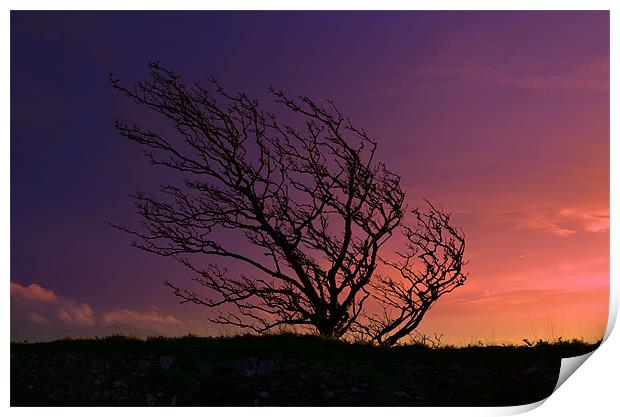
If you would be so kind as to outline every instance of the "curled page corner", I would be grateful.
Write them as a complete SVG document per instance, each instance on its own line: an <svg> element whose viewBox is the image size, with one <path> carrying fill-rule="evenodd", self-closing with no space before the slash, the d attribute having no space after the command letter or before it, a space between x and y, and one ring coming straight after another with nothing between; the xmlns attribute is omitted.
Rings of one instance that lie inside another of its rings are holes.
<svg viewBox="0 0 620 417"><path fill-rule="evenodd" d="M500 415L513 415L526 413L535 409L544 403L549 397L546 397L538 401L532 403L514 406L501 407Z"/></svg>
<svg viewBox="0 0 620 417"><path fill-rule="evenodd" d="M561 364L557 382L552 394L536 402L515 406L502 407L500 414L503 415L512 415L525 413L535 409L541 405L550 398L561 385L586 361L596 350L579 356L564 358L561 359Z"/></svg>
<svg viewBox="0 0 620 417"><path fill-rule="evenodd" d="M608 338L615 325L617 315L618 307L617 303L612 295L612 299L610 303L609 316L605 334L598 347L591 352L579 356L564 358L561 359L561 363L560 370L557 382L553 392L554 392L588 359ZM611 290L609 294L612 294Z"/></svg>
<svg viewBox="0 0 620 417"><path fill-rule="evenodd" d="M592 354L596 350L579 356L564 358L562 358L558 380L553 392L554 392L576 371Z"/></svg>

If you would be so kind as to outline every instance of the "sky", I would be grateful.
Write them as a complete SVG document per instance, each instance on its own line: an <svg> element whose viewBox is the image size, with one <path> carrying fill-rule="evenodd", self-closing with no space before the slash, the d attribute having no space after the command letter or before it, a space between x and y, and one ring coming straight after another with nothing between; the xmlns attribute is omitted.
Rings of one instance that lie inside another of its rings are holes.
<svg viewBox="0 0 620 417"><path fill-rule="evenodd" d="M270 85L318 100L333 99L348 116L378 142L378 157L401 175L409 206L419 205L424 197L452 212L454 221L466 232L467 283L441 299L427 314L420 331L443 334L443 341L456 344L518 342L525 338L601 338L607 323L609 295L609 14L605 12L11 12L11 339L45 340L65 336L93 336L118 331L152 334L228 334L234 330L209 325L209 310L179 302L161 283L168 278L181 285L192 276L174 261L131 248L129 237L108 224L137 224L130 192L155 189L168 175L147 165L138 147L122 138L113 128L114 119L148 121L150 116L109 87L108 72L130 82L147 78L147 63L155 59L190 82L214 75L230 90L242 90L264 102Z"/></svg>

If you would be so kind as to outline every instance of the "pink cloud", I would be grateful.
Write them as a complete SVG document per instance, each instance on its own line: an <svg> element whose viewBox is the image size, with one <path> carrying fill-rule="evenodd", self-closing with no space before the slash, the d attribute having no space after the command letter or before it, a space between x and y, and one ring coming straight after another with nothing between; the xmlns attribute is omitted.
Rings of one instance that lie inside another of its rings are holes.
<svg viewBox="0 0 620 417"><path fill-rule="evenodd" d="M11 298L19 302L12 304L11 317L12 323L12 329L19 330L26 324L35 325L35 332L41 332L46 337L56 338L66 334L90 336L109 333L112 326L119 326L137 336L143 335L174 334L188 333L188 329L183 322L171 315L162 314L154 310L144 312L128 309L115 309L98 313L87 303L77 301L54 292L35 283L25 286L11 281Z"/></svg>
<svg viewBox="0 0 620 417"><path fill-rule="evenodd" d="M588 211L589 210L583 210L572 208L565 208L559 211L559 216L572 221L576 221L580 223L583 230L592 233L600 233L609 231L609 209Z"/></svg>
<svg viewBox="0 0 620 417"><path fill-rule="evenodd" d="M28 306L31 311L28 316L30 320L40 325L46 325L51 323L56 318L67 324L81 326L91 326L95 325L94 311L87 303L79 303L69 298L57 295L54 291L43 287L35 283L25 286L15 282L11 282L11 295L12 299L17 300L20 304Z"/></svg>
<svg viewBox="0 0 620 417"><path fill-rule="evenodd" d="M35 312L31 312L28 316L32 322L33 322L39 325L46 325L50 322L47 322L49 321L39 314Z"/></svg>
<svg viewBox="0 0 620 417"><path fill-rule="evenodd" d="M72 300L64 303L62 307L57 310L57 317L64 322L69 324L87 327L95 325L94 311L88 304L84 303L78 304Z"/></svg>
<svg viewBox="0 0 620 417"><path fill-rule="evenodd" d="M157 312L153 311L146 313L144 313L137 311L125 309L116 309L104 314L103 315L101 320L104 325L117 324L146 325L180 325L183 323L171 315L162 315Z"/></svg>
<svg viewBox="0 0 620 417"><path fill-rule="evenodd" d="M59 300L53 291L44 288L35 283L25 286L15 282L11 282L10 290L11 298L22 301L29 302L55 303Z"/></svg>
<svg viewBox="0 0 620 417"><path fill-rule="evenodd" d="M511 223L520 228L540 230L561 237L568 237L580 233L604 233L609 231L609 209L597 209L593 210L572 208L529 208L525 207L519 211L498 211L489 213L485 213L481 220L485 223Z"/></svg>

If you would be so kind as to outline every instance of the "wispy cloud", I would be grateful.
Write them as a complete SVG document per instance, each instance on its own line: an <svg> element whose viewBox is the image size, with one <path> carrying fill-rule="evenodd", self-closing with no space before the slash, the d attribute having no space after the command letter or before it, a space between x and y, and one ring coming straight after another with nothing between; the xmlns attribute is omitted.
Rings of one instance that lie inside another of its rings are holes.
<svg viewBox="0 0 620 417"><path fill-rule="evenodd" d="M558 213L561 218L570 221L577 221L581 226L584 231L595 233L600 233L609 231L610 220L609 209L604 209L591 211L573 208L563 208Z"/></svg>
<svg viewBox="0 0 620 417"><path fill-rule="evenodd" d="M585 55L578 60L572 56L560 53L546 54L530 50L519 50L514 42L500 41L484 36L470 36L458 38L454 37L440 47L433 56L423 61L418 60L402 64L391 77L386 77L380 86L373 91L380 95L400 95L408 92L411 88L422 89L432 88L436 91L453 89L457 85L463 85L514 88L543 91L563 91L604 93L609 91L609 59L605 56Z"/></svg>
<svg viewBox="0 0 620 417"><path fill-rule="evenodd" d="M138 326L151 325L155 324L164 325L182 325L181 321L170 315L163 315L155 311L144 313L132 310L124 309L116 309L102 315L101 322L106 325L117 324L128 324Z"/></svg>
<svg viewBox="0 0 620 417"><path fill-rule="evenodd" d="M562 72L557 72L557 66L548 65L543 62L533 62L527 63L508 60L495 62L489 62L483 58L457 57L446 59L440 57L432 66L419 68L413 72L415 76L430 79L453 79L461 82L533 89L556 90L579 90L605 92L609 90L608 71L608 63L604 61L593 61L565 67Z"/></svg>
<svg viewBox="0 0 620 417"><path fill-rule="evenodd" d="M30 312L28 315L29 319L33 322L40 325L46 325L50 322L47 322L49 321L39 314L35 312Z"/></svg>
<svg viewBox="0 0 620 417"><path fill-rule="evenodd" d="M599 209L593 210L573 208L524 208L520 210L488 212L480 216L483 223L510 223L519 228L534 229L540 230L564 238L569 237L579 233L604 233L609 231L609 209Z"/></svg>
<svg viewBox="0 0 620 417"><path fill-rule="evenodd" d="M512 312L516 310L531 313L550 311L559 311L563 313L569 313L572 306L587 304L602 310L606 308L609 294L607 288L572 289L554 288L522 288L520 289L496 291L492 290L476 291L451 297L450 303L443 306L444 310L453 310L475 315L479 314L486 315L495 312Z"/></svg>

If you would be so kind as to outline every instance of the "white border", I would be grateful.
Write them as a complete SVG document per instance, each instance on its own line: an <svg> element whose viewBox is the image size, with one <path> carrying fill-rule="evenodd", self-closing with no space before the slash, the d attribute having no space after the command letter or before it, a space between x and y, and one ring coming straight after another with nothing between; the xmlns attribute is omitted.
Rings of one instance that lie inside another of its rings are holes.
<svg viewBox="0 0 620 417"><path fill-rule="evenodd" d="M9 335L10 219L9 197L10 193L10 67L7 59L10 55L10 10L64 9L99 10L112 9L129 10L149 8L159 10L243 10L247 9L290 10L310 10L314 9L337 10L572 10L611 10L611 114L618 114L618 78L620 74L620 48L617 13L620 9L616 0L592 0L588 1L568 0L560 1L525 0L495 1L491 0L396 1L392 0L376 1L360 0L356 1L310 0L291 2L268 0L257 1L229 0L222 2L177 0L173 2L158 0L143 2L132 0L112 3L108 1L94 0L85 3L74 0L40 1L21 1L9 0L3 2L1 56L5 58L1 69L4 81L1 85L4 106L2 118L5 134L0 155L0 183L4 200L0 207L0 228L2 235L0 242L0 263L5 281L2 329L5 336L5 343L1 345L3 369L8 370L10 365L9 354ZM609 410L617 409L616 390L612 381L617 379L619 362L615 354L619 344L617 335L610 335L618 311L618 263L616 258L611 257L610 292L611 298L610 315L605 342L592 359L577 371L578 375L558 389L543 406L533 411L533 415L548 415L562 413L569 415L599 414L606 415ZM615 233L620 199L618 191L618 170L614 162L619 154L617 122L611 117L611 156L611 187L611 254L620 253L618 238ZM455 414L468 416L503 415L524 412L540 404L520 407L488 408L458 408L390 409L390 413L417 413L442 416ZM284 408L228 409L209 409L209 413L225 415L230 413L257 416L287 416L291 411ZM15 415L26 415L43 412L52 416L81 415L86 411L78 408L51 408L45 409L13 408L8 411ZM301 416L309 416L318 413L339 414L351 412L357 414L373 414L379 411L371 408L349 410L338 408L314 409L310 408L299 408L293 411ZM10 374L6 370L2 376L0 393L4 407L8 407ZM170 409L159 408L147 411L154 416L170 415ZM107 414L111 411L104 408L89 408L87 412L96 416ZM180 412L201 416L206 410L198 408L186 409ZM118 409L114 412L129 413L134 409Z"/></svg>

